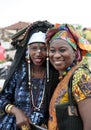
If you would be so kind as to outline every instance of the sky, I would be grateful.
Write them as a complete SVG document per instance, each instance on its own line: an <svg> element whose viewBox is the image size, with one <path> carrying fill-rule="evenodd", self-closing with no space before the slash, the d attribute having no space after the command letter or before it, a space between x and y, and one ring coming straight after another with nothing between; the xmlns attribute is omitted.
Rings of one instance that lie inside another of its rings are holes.
<svg viewBox="0 0 91 130"><path fill-rule="evenodd" d="M91 6L90 2L91 0L0 0L0 27L5 27L16 23L20 21L25 22L33 22L39 20L47 20L52 23L61 23L59 24L65 23L74 24L78 24L84 27L91 27Z"/></svg>

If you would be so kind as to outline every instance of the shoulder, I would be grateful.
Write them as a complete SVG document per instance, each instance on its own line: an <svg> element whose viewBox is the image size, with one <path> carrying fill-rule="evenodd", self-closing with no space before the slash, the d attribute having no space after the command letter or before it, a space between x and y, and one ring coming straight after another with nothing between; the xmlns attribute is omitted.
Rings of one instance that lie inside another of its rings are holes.
<svg viewBox="0 0 91 130"><path fill-rule="evenodd" d="M91 77L91 73L87 67L81 67L77 68L74 72L73 76L73 80L74 82L78 82L80 80L84 78L88 80L89 78L89 81Z"/></svg>
<svg viewBox="0 0 91 130"><path fill-rule="evenodd" d="M91 96L91 74L88 68L82 67L78 67L80 68L76 69L73 75L72 84L72 90L75 97L78 102L79 102L79 101Z"/></svg>

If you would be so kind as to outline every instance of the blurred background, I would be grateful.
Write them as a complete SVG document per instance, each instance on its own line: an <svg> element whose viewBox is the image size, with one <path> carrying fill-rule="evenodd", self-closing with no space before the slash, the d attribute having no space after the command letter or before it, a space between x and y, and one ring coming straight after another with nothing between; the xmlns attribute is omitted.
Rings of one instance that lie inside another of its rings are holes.
<svg viewBox="0 0 91 130"><path fill-rule="evenodd" d="M76 0L75 1L71 0L0 0L0 91L2 90L5 79L8 72L8 70L12 63L16 50L11 44L12 40L12 36L16 33L30 24L35 21L40 20L47 20L53 24L58 23L62 24L63 23L67 23L72 24L83 37L85 37L91 44L91 14L90 16L91 9L90 4L90 0L86 0L82 1Z"/></svg>

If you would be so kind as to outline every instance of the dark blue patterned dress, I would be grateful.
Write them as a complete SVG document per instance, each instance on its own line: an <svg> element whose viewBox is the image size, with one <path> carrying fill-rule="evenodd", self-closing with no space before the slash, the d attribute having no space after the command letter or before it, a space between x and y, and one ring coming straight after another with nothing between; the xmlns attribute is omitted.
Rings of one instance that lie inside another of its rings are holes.
<svg viewBox="0 0 91 130"><path fill-rule="evenodd" d="M40 111L36 110L33 109L33 106L31 102L31 97L28 85L27 84L27 77L26 64L24 61L21 65L21 67L17 68L12 77L12 78L8 84L8 86L4 89L0 95L0 108L4 109L5 107L8 103L13 104L24 111L31 120L32 122L39 125L41 124L44 117L44 107L45 107L44 105L45 103L42 104L41 107ZM33 100L36 107L38 107L41 101L43 95L45 84L44 85L44 80L42 79L32 79L33 84L34 84L32 89L33 95ZM14 115L5 113L1 121L0 122L0 130L18 130L17 126L16 125L16 120Z"/></svg>

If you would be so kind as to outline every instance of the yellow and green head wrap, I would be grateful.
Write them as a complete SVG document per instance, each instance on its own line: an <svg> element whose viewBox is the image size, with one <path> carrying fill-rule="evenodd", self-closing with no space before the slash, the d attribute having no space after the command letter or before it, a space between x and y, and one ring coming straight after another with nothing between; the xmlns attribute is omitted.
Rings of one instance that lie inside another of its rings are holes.
<svg viewBox="0 0 91 130"><path fill-rule="evenodd" d="M62 39L68 42L68 44L70 44L76 51L77 47L76 42L75 41L70 33L65 30L61 31L59 31L52 37L51 41L57 40L58 39Z"/></svg>
<svg viewBox="0 0 91 130"><path fill-rule="evenodd" d="M47 32L47 36L46 39L47 43L49 43L54 40L58 39L62 39L67 41L69 45L70 44L75 50L77 50L79 49L81 51L81 55L83 56L87 55L85 56L91 56L91 45L85 38L81 36L73 26L68 24L63 24L61 25L60 25L56 27L56 26Z"/></svg>

